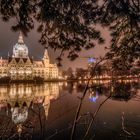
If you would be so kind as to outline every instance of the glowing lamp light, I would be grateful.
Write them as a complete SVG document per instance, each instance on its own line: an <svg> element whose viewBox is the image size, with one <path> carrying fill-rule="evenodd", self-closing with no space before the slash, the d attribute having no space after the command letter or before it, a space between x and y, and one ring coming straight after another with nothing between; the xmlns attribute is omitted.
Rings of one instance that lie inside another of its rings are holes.
<svg viewBox="0 0 140 140"><path fill-rule="evenodd" d="M94 58L90 58L92 57L88 58L88 62L91 63L95 63L96 61L96 59Z"/></svg>

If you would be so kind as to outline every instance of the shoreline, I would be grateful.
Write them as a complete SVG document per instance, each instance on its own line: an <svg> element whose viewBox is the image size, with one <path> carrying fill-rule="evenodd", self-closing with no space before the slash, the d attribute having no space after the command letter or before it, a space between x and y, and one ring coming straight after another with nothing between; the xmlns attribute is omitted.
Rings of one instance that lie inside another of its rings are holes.
<svg viewBox="0 0 140 140"><path fill-rule="evenodd" d="M38 80L11 80L7 79L3 80L5 79L0 79L0 85L3 84L12 84L16 83L15 84L23 83L27 84L25 83L30 84L39 84L48 83L63 82L85 82L89 80L87 79L56 79L40 80L36 81ZM113 78L94 78L90 80L93 81L123 81L121 82L128 80L131 82L132 81L136 81L137 79L137 82L140 82L140 77L120 77L122 78L115 77L111 77Z"/></svg>

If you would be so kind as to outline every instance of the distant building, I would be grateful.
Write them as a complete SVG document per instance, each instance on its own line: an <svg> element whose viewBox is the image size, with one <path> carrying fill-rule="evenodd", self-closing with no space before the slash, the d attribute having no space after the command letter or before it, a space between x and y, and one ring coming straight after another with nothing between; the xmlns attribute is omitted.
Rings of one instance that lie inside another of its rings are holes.
<svg viewBox="0 0 140 140"><path fill-rule="evenodd" d="M38 61L34 60L28 56L28 48L25 44L23 40L23 37L21 33L20 34L18 40L18 41L13 48L13 54L10 58L10 56L8 56L8 59L2 59L2 57L1 56L0 63L0 78L8 77L12 80L32 80L37 77L43 78L45 80L58 79L59 77L59 70L56 64L51 64L50 61L47 49L45 49L43 59Z"/></svg>

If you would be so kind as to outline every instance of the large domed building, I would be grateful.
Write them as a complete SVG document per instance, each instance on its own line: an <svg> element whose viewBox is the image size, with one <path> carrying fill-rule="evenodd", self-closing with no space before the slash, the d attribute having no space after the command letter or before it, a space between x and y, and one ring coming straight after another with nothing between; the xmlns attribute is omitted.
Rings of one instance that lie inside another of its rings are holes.
<svg viewBox="0 0 140 140"><path fill-rule="evenodd" d="M50 61L47 49L45 49L43 58L41 59L43 60L34 60L28 56L28 48L24 42L22 34L20 33L18 40L18 41L13 47L13 53L11 57L9 56L8 55L8 59L2 59L2 57L1 56L0 63L0 78L9 77L11 81L18 80L33 80L37 78L41 78L45 80L59 79L59 72L58 68L56 64L51 64Z"/></svg>

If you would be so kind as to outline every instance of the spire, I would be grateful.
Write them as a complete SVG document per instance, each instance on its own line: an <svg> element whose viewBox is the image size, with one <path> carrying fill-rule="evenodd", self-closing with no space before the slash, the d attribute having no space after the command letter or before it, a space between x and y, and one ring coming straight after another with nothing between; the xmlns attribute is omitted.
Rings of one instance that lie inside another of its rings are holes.
<svg viewBox="0 0 140 140"><path fill-rule="evenodd" d="M8 53L8 59L10 56L8 51Z"/></svg>
<svg viewBox="0 0 140 140"><path fill-rule="evenodd" d="M43 61L46 68L50 62L48 52L48 51L45 47L43 59Z"/></svg>
<svg viewBox="0 0 140 140"><path fill-rule="evenodd" d="M20 30L20 32L18 40L19 45L20 44L24 44L22 33Z"/></svg>
<svg viewBox="0 0 140 140"><path fill-rule="evenodd" d="M48 51L45 47L44 55L44 59L49 59Z"/></svg>

